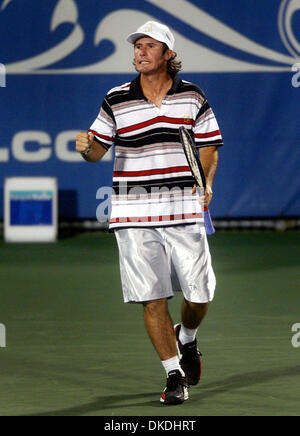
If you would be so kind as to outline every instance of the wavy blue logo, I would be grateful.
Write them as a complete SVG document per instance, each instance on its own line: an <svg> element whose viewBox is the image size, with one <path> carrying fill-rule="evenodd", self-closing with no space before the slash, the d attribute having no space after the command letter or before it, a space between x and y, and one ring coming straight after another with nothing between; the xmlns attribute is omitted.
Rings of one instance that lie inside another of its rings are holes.
<svg viewBox="0 0 300 436"><path fill-rule="evenodd" d="M293 20L295 13L300 12L300 0L283 0L280 7L278 21L280 34L283 42L285 46L292 56L299 59L300 55L300 42L297 38L294 31Z"/></svg>
<svg viewBox="0 0 300 436"><path fill-rule="evenodd" d="M278 12L278 32L287 51L287 54L263 44L235 29L198 6L194 2L185 0L148 0L140 3L141 9L134 9L131 2L126 2L126 9L121 1L116 3L116 9L101 10L101 2L90 2L84 6L77 0L57 0L56 2L36 3L35 14L34 28L27 27L26 31L33 33L39 38L40 49L38 53L30 53L27 46L25 56L5 62L7 74L97 74L128 73L134 71L131 64L132 52L131 46L125 43L125 38L137 25L151 19L159 20L163 17L167 17L176 40L175 50L179 53L184 66L184 72L247 72L290 71L292 65L300 61L300 43L298 39L295 22L299 18L300 0L282 0ZM0 36L1 34L1 18L10 20L17 15L22 17L29 10L24 1L16 0L2 0L0 15ZM186 32L182 33L182 26L189 28L192 34L197 36L192 39ZM93 14L86 14L89 8L93 9ZM38 7L42 7L42 12L38 14ZM13 56L7 49L7 56ZM23 20L22 25L28 23Z"/></svg>

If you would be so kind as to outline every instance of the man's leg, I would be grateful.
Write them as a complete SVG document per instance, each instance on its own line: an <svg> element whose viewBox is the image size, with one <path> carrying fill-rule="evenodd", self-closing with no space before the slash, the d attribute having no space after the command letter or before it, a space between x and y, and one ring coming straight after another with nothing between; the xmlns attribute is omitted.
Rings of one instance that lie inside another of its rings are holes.
<svg viewBox="0 0 300 436"><path fill-rule="evenodd" d="M182 304L181 311L181 315L182 325L186 328L192 330L197 329L200 325L202 321L207 313L209 307L209 303L193 303L188 301L184 299Z"/></svg>
<svg viewBox="0 0 300 436"><path fill-rule="evenodd" d="M159 299L143 303L144 309L144 320L146 329L154 347L162 361L169 359L177 355L176 341L174 331L173 324L168 309L167 299Z"/></svg>
<svg viewBox="0 0 300 436"><path fill-rule="evenodd" d="M182 320L180 324L176 326L176 335L178 346L181 356L180 364L186 375L189 383L193 385L197 384L200 380L202 369L201 354L198 350L196 337L197 331L207 312L209 307L209 303L193 303L184 299L181 311Z"/></svg>
<svg viewBox="0 0 300 436"><path fill-rule="evenodd" d="M209 303L193 303L188 301L184 299L182 304L181 313L181 325L179 334L178 338L182 345L195 341L198 328L206 315L209 307Z"/></svg>
<svg viewBox="0 0 300 436"><path fill-rule="evenodd" d="M181 367L180 364L177 352L176 341L173 324L168 309L167 299L165 298L142 303L144 307L144 318L146 329L154 347L159 356L166 371L167 377L167 383L160 400L164 404L180 404L188 399L188 385Z"/></svg>

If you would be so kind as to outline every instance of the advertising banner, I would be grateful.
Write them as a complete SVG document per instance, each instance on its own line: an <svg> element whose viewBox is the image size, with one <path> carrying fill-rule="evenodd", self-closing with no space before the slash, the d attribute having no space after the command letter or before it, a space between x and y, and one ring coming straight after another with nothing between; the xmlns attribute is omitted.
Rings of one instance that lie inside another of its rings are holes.
<svg viewBox="0 0 300 436"><path fill-rule="evenodd" d="M112 88L132 80L137 74L134 68L132 47L126 40L127 35L149 20L159 21L169 26L175 37L175 49L183 67L180 77L196 84L203 90L216 116L223 136L224 146L220 150L219 166L215 181L211 213L216 218L300 216L300 132L299 113L300 91L300 2L293 0L255 0L248 2L205 0L88 0L56 0L48 1L0 0L0 177L2 187L6 177L53 177L57 179L59 190L58 207L59 219L96 219L96 210L103 199L97 198L98 188L111 185L113 162L113 149L100 162L93 164L85 162L75 150L75 138L78 131L87 130L96 119L105 94ZM3 219L3 188L0 192L0 219Z"/></svg>

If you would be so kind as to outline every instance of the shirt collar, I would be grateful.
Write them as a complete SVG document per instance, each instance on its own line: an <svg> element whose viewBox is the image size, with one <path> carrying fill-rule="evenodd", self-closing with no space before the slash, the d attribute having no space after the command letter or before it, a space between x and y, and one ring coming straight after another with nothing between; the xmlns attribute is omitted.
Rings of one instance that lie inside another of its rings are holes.
<svg viewBox="0 0 300 436"><path fill-rule="evenodd" d="M134 98L139 99L143 99L147 100L144 95L140 84L140 75L139 75L131 82L130 87L130 93ZM171 88L168 92L167 95L169 95L173 94L177 91L179 90L182 85L182 81L179 77L175 76L173 80L173 84Z"/></svg>

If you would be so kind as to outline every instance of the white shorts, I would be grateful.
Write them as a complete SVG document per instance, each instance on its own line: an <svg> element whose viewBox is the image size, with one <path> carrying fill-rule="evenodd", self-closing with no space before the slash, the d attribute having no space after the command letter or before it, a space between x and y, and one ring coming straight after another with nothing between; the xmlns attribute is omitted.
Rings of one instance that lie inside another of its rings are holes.
<svg viewBox="0 0 300 436"><path fill-rule="evenodd" d="M124 300L125 303L139 303L164 298L169 298L173 296L175 291L182 291L185 299L195 303L205 303L213 300L216 281L212 267L210 253L204 226L199 224L195 224L156 228L138 228L116 229L115 233L119 249L119 255L120 269Z"/></svg>

